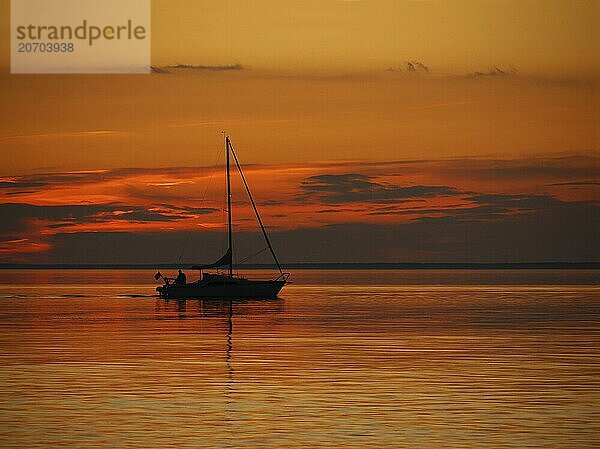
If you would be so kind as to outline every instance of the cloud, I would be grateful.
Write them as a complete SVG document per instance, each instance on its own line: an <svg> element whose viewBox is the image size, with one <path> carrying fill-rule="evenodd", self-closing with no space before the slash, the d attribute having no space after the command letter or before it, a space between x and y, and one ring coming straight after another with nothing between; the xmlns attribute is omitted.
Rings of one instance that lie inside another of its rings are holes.
<svg viewBox="0 0 600 449"><path fill-rule="evenodd" d="M243 65L238 64L218 65L202 65L180 64L166 66L167 69L188 70L211 71L239 71L244 69Z"/></svg>
<svg viewBox="0 0 600 449"><path fill-rule="evenodd" d="M84 130L82 131L69 131L45 133L29 134L6 136L0 137L0 142L36 139L45 138L56 138L60 139L65 138L90 137L103 137L128 134L126 132L115 130Z"/></svg>
<svg viewBox="0 0 600 449"><path fill-rule="evenodd" d="M514 77L519 74L518 70L512 66L500 66L496 65L491 67L486 70L481 70L470 72L464 75L450 74L438 74L437 77L446 78L454 78L463 76L469 78L494 77ZM384 71L389 72L411 74L426 74L430 73L430 68L419 60L407 60L401 64L387 67Z"/></svg>
<svg viewBox="0 0 600 449"><path fill-rule="evenodd" d="M600 186L600 181L582 180L584 181L577 181L567 182L548 184L548 186Z"/></svg>
<svg viewBox="0 0 600 449"><path fill-rule="evenodd" d="M419 61L414 60L412 61L405 61L406 67L408 72L429 72L429 68Z"/></svg>
<svg viewBox="0 0 600 449"><path fill-rule="evenodd" d="M21 203L5 203L0 205L0 215L3 219L0 223L0 235L18 235L31 229L35 222L42 222L45 228L54 229L67 228L71 226L112 221L145 222L170 222L184 219L195 218L218 211L218 209L206 208L183 207L166 204L160 204L148 207L122 205L116 204L90 205L36 205Z"/></svg>
<svg viewBox="0 0 600 449"><path fill-rule="evenodd" d="M246 70L243 66L239 64L217 65L202 65L180 64L174 64L176 65L160 66L151 66L151 72L154 74L169 74L174 72L172 71L207 71L212 72L233 71L237 71Z"/></svg>
<svg viewBox="0 0 600 449"><path fill-rule="evenodd" d="M540 180L545 184L551 179L569 181L580 181L581 179L600 178L600 157L592 154L570 155L541 156L534 158L512 159L478 158L461 158L441 160L435 160L411 163L415 170L427 170L440 176L485 181L504 182L508 181L525 180L531 181ZM399 161L399 167L407 165ZM408 166L402 168L408 170Z"/></svg>
<svg viewBox="0 0 600 449"><path fill-rule="evenodd" d="M558 204L554 207L535 210L526 214L506 214L499 220L468 220L454 216L446 216L435 219L422 219L400 224L341 223L321 229L303 229L287 233L284 239L281 234L274 242L285 241L283 260L305 260L310 257L318 261L363 261L367 262L388 261L501 262L536 261L597 261L600 257L600 242L595 236L600 225L600 207L596 204L580 202Z"/></svg>
<svg viewBox="0 0 600 449"><path fill-rule="evenodd" d="M495 66L490 68L486 71L476 71L470 73L466 76L475 78L482 77L495 77L514 76L518 74L517 69L511 66L502 68L503 67Z"/></svg>
<svg viewBox="0 0 600 449"><path fill-rule="evenodd" d="M462 203L445 205L440 207L425 206L421 207L399 208L394 206L380 207L371 211L368 215L377 216L396 215L413 216L415 221L422 221L448 219L465 222L497 221L506 217L546 210L567 204L552 196L546 195L504 194L471 194L461 198Z"/></svg>
<svg viewBox="0 0 600 449"><path fill-rule="evenodd" d="M310 177L301 182L300 188L305 196L316 198L325 203L338 203L361 202L379 203L403 201L407 201L417 198L426 198L455 195L459 193L456 189L446 186L429 186L419 185L403 187L391 184L374 182L375 177L354 173L346 174L323 174Z"/></svg>
<svg viewBox="0 0 600 449"><path fill-rule="evenodd" d="M27 238L17 238L19 239L7 240L0 240L0 253L6 257L10 257L14 260L23 260L22 258L24 254L39 254L50 250L52 246L47 243L32 241Z"/></svg>
<svg viewBox="0 0 600 449"><path fill-rule="evenodd" d="M426 65L419 61L415 60L405 61L402 65L398 66L391 66L386 69L386 71L391 72L396 72L405 73L403 72L412 73L429 73L429 69Z"/></svg>
<svg viewBox="0 0 600 449"><path fill-rule="evenodd" d="M71 222L75 220L79 220L110 209L105 206L79 205L67 206L37 206L29 204L13 203L0 204L0 214L3 218L0 222L0 235L13 234L18 235L31 227L34 220L42 220L48 222Z"/></svg>
<svg viewBox="0 0 600 449"><path fill-rule="evenodd" d="M152 73L161 74L169 74L170 72L170 71L162 67L158 66L151 66L151 71Z"/></svg>
<svg viewBox="0 0 600 449"><path fill-rule="evenodd" d="M101 170L97 171L67 172L60 173L40 174L26 175L0 179L0 189L7 190L17 190L25 188L31 190L41 190L46 187L58 185L69 185L98 182L110 177L107 170Z"/></svg>
<svg viewBox="0 0 600 449"><path fill-rule="evenodd" d="M578 202L574 203L559 203L552 207L535 210L527 214L506 214L502 220L471 221L449 216L433 219L412 221L402 224L340 223L327 226L275 231L270 234L272 242L283 264L295 262L539 262L562 261L598 261L600 257L600 240L595 237L600 226L600 208L597 204ZM222 232L200 231L199 232L147 233L78 233L53 235L48 238L53 249L44 256L56 263L172 263L177 261L182 248L186 247L185 260L194 263L209 261L222 255L224 245ZM241 232L236 234L237 255L240 259L260 248L260 233Z"/></svg>
<svg viewBox="0 0 600 449"><path fill-rule="evenodd" d="M44 182L28 181L23 181L16 178L2 178L0 181L0 189L13 189L17 190L22 189L26 189L39 188L45 186Z"/></svg>
<svg viewBox="0 0 600 449"><path fill-rule="evenodd" d="M106 170L88 170L64 172L35 174L0 178L0 194L7 194L12 190L17 191L26 189L28 194L34 191L40 191L55 187L63 187L67 188L89 184L104 183L116 180L126 180L140 176L157 177L156 185L162 183L167 187L191 182L183 178L187 176L201 176L214 171L216 167L166 167L164 168L122 168ZM163 177L174 178L166 181ZM146 184L151 185L152 181Z"/></svg>
<svg viewBox="0 0 600 449"><path fill-rule="evenodd" d="M568 185L593 186L600 177L600 158L594 154L582 154L578 155L560 155L519 159L469 158L402 160L377 162L367 161L328 161L305 164L294 164L283 167L274 165L245 165L246 170L259 170L263 172L288 170L292 172L306 171L314 173L325 172L322 176L342 174L341 178L308 179L304 190L311 190L310 185L344 182L344 176L352 175L351 170L368 169L370 175L363 179L358 175L356 182L375 191L382 190L374 180L378 176L386 176L398 174L408 176L412 174L429 173L437 179L467 180L503 182L520 180L533 181L540 180L545 185ZM29 193L55 187L69 187L120 180L129 181L133 178L140 177L157 178L144 183L188 182L196 177L205 176L215 171L215 166L199 166L195 167L168 167L152 168L136 167L105 170L88 170L52 173L44 173L0 178L0 195L6 195L11 192Z"/></svg>
<svg viewBox="0 0 600 449"><path fill-rule="evenodd" d="M589 220L581 225L584 232L597 218L598 157L592 154L518 159L469 158L383 161L330 161L282 166L247 165L247 174L253 178L253 186L267 224L280 235L310 235L314 226L314 235L330 235L324 229L343 224L345 230L359 224L378 232L388 225L404 231L435 229L443 233L446 225L462 230L480 225L499 233L504 225L508 228L532 219L567 221L565 214L574 214ZM82 242L98 233L114 234L123 233L134 239L139 235L160 231L167 234L190 230L222 227L222 197L204 200L204 187L215 167L165 167L161 168L130 168L44 173L0 178L0 198L4 198L4 204L0 204L0 241L5 242L3 255L10 256L9 246L15 248L15 254L28 254L33 261L35 247L56 258L59 254L46 248L72 238L58 239L60 234L89 234ZM239 207L235 216L238 231L255 228L244 223L253 217L250 208ZM356 256L366 258L366 254L385 254L384 247ZM448 254L460 252L460 247L448 246ZM549 246L564 247L563 242L548 241ZM279 182L277 192L272 192L273 178ZM118 251L112 256L106 251L106 258L118 257ZM425 252L413 256L424 257L429 253ZM295 228L300 234L291 234Z"/></svg>
<svg viewBox="0 0 600 449"><path fill-rule="evenodd" d="M507 209L524 209L528 210L533 209L545 209L556 205L562 203L562 202L551 196L545 195L510 194L509 194L478 194L466 198L467 200L476 204L493 205L493 206Z"/></svg>

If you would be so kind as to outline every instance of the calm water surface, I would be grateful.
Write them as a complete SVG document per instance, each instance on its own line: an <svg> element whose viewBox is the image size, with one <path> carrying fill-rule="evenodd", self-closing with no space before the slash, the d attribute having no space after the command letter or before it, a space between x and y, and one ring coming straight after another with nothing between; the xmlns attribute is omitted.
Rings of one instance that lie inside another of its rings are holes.
<svg viewBox="0 0 600 449"><path fill-rule="evenodd" d="M48 270L18 272L3 270L0 282L0 448L209 448L213 447L410 448L591 448L600 446L600 290L597 271L295 271L295 283L285 288L278 300L233 302L157 300L151 272L95 270L70 271Z"/></svg>

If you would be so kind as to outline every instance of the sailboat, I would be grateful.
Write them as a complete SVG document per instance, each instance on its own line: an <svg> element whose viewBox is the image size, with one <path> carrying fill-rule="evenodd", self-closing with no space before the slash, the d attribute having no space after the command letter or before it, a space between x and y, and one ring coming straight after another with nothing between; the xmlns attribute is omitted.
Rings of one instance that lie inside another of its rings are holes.
<svg viewBox="0 0 600 449"><path fill-rule="evenodd" d="M290 274L283 271L269 238L238 159L228 135L225 135L226 164L228 249L222 257L214 263L202 265L192 265L191 269L200 270L200 278L197 282L183 283L163 276L158 272L155 279L163 278L164 285L155 288L161 298L223 298L227 299L248 298L275 298L288 281ZM240 276L234 275L233 262L232 230L231 180L230 164L231 155L232 156L248 196L268 248L278 269L279 275L273 279L267 280L253 280ZM208 269L218 269L222 267L227 267L226 274L203 272Z"/></svg>

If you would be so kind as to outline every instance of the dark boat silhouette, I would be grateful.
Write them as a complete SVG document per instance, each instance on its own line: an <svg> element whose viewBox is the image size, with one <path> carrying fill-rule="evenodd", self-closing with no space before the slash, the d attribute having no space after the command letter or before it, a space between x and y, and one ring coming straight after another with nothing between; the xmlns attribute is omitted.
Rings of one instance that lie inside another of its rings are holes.
<svg viewBox="0 0 600 449"><path fill-rule="evenodd" d="M197 282L185 283L179 283L174 279L165 277L158 272L155 279L163 278L164 285L157 287L156 290L162 298L224 298L228 299L245 298L275 298L288 281L290 274L283 271L271 244L242 169L228 135L225 139L226 161L228 249L220 259L213 263L204 265L192 265L192 269L200 271L200 278ZM256 280L234 275L233 268L232 226L231 189L230 156L232 156L250 201L267 246L277 267L279 274L276 278L268 280ZM207 273L202 270L227 267L227 273Z"/></svg>

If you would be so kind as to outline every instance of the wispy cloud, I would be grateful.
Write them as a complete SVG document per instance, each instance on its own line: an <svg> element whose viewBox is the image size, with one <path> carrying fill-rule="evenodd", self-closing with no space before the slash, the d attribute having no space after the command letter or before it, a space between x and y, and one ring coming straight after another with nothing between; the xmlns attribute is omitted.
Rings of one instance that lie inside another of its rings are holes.
<svg viewBox="0 0 600 449"><path fill-rule="evenodd" d="M596 186L600 177L600 158L592 154L585 155L559 155L535 158L513 159L480 158L458 158L382 161L366 161L360 160L315 162L306 164L270 165L261 164L247 165L245 169L269 177L276 174L292 180L296 177L301 184L301 193L345 193L350 192L380 198L418 192L417 185L401 185L382 181L380 177L399 176L408 177L416 184L416 179L428 176L451 183L439 186L426 183L423 187L433 187L437 193L452 193L448 188L463 180L486 182L491 180L501 183L521 181L543 186ZM140 187L181 187L195 184L202 185L210 175L223 173L220 168L213 166L163 167L151 168L139 167L98 170L85 170L0 177L0 196L15 191L46 191L53 188L65 188L116 181ZM368 170L368 175L360 173ZM401 188L412 190L397 190Z"/></svg>
<svg viewBox="0 0 600 449"><path fill-rule="evenodd" d="M115 222L134 222L138 225L199 219L204 215L208 215L219 211L218 209L175 206L168 204L157 204L146 207L121 204L100 204L80 205L76 204L64 205L35 205L23 203L5 203L0 205L0 215L5 218L0 224L0 235L17 235L28 230L42 230L43 233L71 232L73 227L83 228L87 225ZM51 232L43 232L43 229L51 230ZM144 226L139 226L141 230Z"/></svg>
<svg viewBox="0 0 600 449"><path fill-rule="evenodd" d="M419 198L429 198L439 196L455 195L459 193L456 189L446 186L427 186L423 185L405 186L400 186L387 183L376 182L374 177L362 174L349 173L345 174L325 174L309 177L301 183L300 188L308 198L316 198L324 203L333 203L364 202L383 203L393 201L404 201Z"/></svg>
<svg viewBox="0 0 600 449"><path fill-rule="evenodd" d="M423 63L417 60L412 60L408 61L404 61L401 65L394 66L390 66L385 70L389 72L410 73L429 73L430 69Z"/></svg>
<svg viewBox="0 0 600 449"><path fill-rule="evenodd" d="M82 131L70 131L62 132L40 133L5 136L0 136L0 142L9 141L30 139L53 138L65 138L88 137L103 137L127 134L123 131L113 130L86 130Z"/></svg>
<svg viewBox="0 0 600 449"><path fill-rule="evenodd" d="M596 186L600 186L600 181L584 180L582 181L578 181L564 182L558 183L548 184L548 186L568 186L581 187Z"/></svg>
<svg viewBox="0 0 600 449"><path fill-rule="evenodd" d="M466 75L469 77L477 78L482 77L498 77L515 76L518 74L518 70L512 66L504 67L494 66L485 71L475 71Z"/></svg>
<svg viewBox="0 0 600 449"><path fill-rule="evenodd" d="M240 71L245 69L242 65L238 64L216 65L204 65L182 64L173 64L175 65L161 66L151 66L152 73L159 74L168 74L174 71L207 71L211 72L234 71Z"/></svg>

